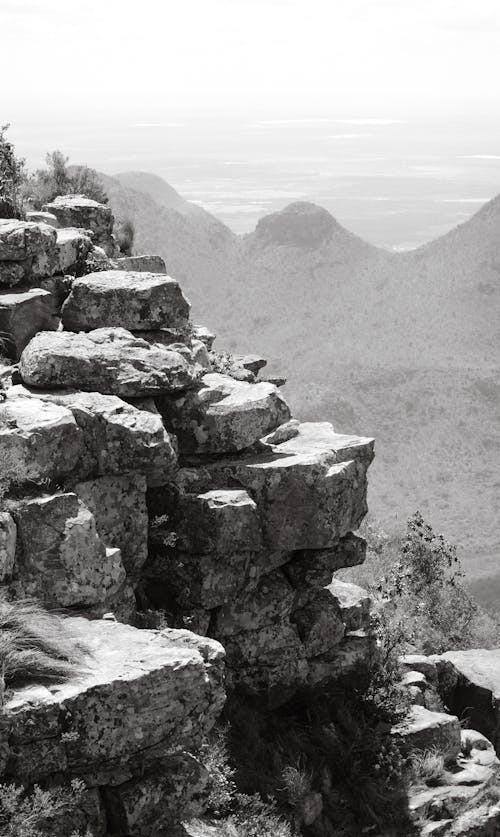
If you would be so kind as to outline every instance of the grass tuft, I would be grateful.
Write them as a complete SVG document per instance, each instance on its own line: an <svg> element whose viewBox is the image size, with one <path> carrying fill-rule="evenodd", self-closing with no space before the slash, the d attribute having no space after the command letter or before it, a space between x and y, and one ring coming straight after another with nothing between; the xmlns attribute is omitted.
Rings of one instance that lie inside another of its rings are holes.
<svg viewBox="0 0 500 837"><path fill-rule="evenodd" d="M2 704L5 686L20 685L31 681L38 682L63 681L81 671L89 651L80 643L75 641L68 631L64 618L46 611L35 601L27 599L9 601L4 594L0 594L0 663L1 679L0 683Z"/></svg>

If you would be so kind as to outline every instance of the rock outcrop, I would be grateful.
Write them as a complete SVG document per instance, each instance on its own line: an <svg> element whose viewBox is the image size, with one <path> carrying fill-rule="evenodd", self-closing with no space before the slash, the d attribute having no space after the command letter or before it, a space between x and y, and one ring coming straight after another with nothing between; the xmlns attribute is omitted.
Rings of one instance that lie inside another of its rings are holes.
<svg viewBox="0 0 500 837"><path fill-rule="evenodd" d="M94 244L102 248L108 256L115 256L118 250L113 235L113 228L114 218L109 207L85 196L72 194L56 197L52 202L43 206L42 211L49 213L55 217L60 227L84 229L91 232Z"/></svg>
<svg viewBox="0 0 500 837"><path fill-rule="evenodd" d="M74 638L84 644L88 654L85 666L80 676L63 685L28 687L16 690L5 702L0 737L1 767L5 781L22 776L26 783L54 782L63 773L66 778L77 777L85 781L86 793L94 802L93 833L148 837L176 824L182 814L199 812L198 796L206 782L206 770L189 752L212 727L224 704L223 675L223 649L216 641L193 636L190 632L166 629L162 631L140 630L111 621L76 618L67 620L67 627Z"/></svg>
<svg viewBox="0 0 500 837"><path fill-rule="evenodd" d="M202 739L219 714L227 691L250 697L264 708L277 707L298 693L327 685L371 658L370 600L362 590L334 579L335 570L364 561L366 543L354 533L366 513L367 471L373 457L373 440L337 434L331 424L298 423L275 384L258 379L266 361L258 356L236 356L224 365L210 353L215 336L206 328L189 323L189 304L178 285L151 256L108 262L99 247L115 257L110 210L77 195L44 206L56 223L8 221L0 224L0 275L13 360L20 360L3 375L6 391L0 406L0 461L5 497L0 519L0 577L11 596L36 596L43 604L85 615L67 624L91 648L86 670L63 686L17 688L6 703L2 753L5 779L57 783L62 772L85 779L95 834L147 835L168 833L186 812L197 810L207 776L196 755ZM147 630L136 626L168 623L169 629ZM311 819L322 809L319 794ZM23 319L21 304L33 306ZM93 262L105 270L86 270Z"/></svg>

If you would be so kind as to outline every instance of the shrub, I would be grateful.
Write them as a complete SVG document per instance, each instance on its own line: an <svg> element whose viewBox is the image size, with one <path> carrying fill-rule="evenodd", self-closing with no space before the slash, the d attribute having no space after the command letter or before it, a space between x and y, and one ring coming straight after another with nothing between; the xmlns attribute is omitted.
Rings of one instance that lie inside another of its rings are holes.
<svg viewBox="0 0 500 837"><path fill-rule="evenodd" d="M54 789L42 790L39 786L35 786L30 794L24 788L13 784L7 785L0 785L0 837L48 837L55 834L61 834L60 828L62 819L65 815L71 818L72 812L78 805L86 786L80 780L74 780L69 787L62 787ZM84 835L77 831L72 831L71 837L92 837L91 831L87 829Z"/></svg>
<svg viewBox="0 0 500 837"><path fill-rule="evenodd" d="M49 613L34 601L28 600L9 601L3 593L0 598L0 702L2 706L5 686L33 680L36 682L65 680L81 670L87 655L86 649L72 638L66 628L64 619Z"/></svg>
<svg viewBox="0 0 500 837"><path fill-rule="evenodd" d="M13 144L6 139L6 133L9 127L9 123L0 127L0 217L21 217L22 213L22 205L20 193L21 187L26 178L25 171L25 163L24 159L16 157Z"/></svg>
<svg viewBox="0 0 500 837"><path fill-rule="evenodd" d="M385 538L378 533L373 543L371 539L372 527L365 530L364 534L368 536L369 555L364 566L339 573L341 577L364 585L379 602L377 618L379 631L386 637L399 637L401 654L408 650L425 653L440 653L451 648L496 647L500 640L500 626L497 619L481 610L465 586L463 573L455 546L451 544L441 535L436 534L417 511L408 521L405 534L401 537Z"/></svg>
<svg viewBox="0 0 500 837"><path fill-rule="evenodd" d="M132 221L128 219L119 220L115 226L114 232L115 238L121 253L128 256L132 256L135 236L135 227Z"/></svg>
<svg viewBox="0 0 500 837"><path fill-rule="evenodd" d="M52 202L58 196L69 194L84 194L88 197L103 203L107 203L108 199L104 189L100 182L98 172L86 166L68 167L69 159L61 151L57 150L46 154L46 168L37 170L27 179L23 189L23 199L35 209L40 209L44 204Z"/></svg>

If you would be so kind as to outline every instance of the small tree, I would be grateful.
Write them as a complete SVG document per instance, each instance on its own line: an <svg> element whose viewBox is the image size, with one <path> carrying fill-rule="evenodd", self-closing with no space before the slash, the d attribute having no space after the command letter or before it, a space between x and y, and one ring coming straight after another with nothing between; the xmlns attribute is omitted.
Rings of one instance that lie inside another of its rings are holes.
<svg viewBox="0 0 500 837"><path fill-rule="evenodd" d="M478 608L463 584L464 575L457 554L456 547L448 542L441 534L437 536L418 510L408 521L406 534L402 541L397 561L379 588L385 598L393 602L395 608L393 622L401 620L405 623L404 632L407 640L419 646L427 653L438 653L451 648L470 647Z"/></svg>
<svg viewBox="0 0 500 837"><path fill-rule="evenodd" d="M9 123L0 127L0 217L21 217L21 203L20 190L22 185L26 178L25 171L25 163L24 159L16 157L13 144L6 139L6 133L9 127Z"/></svg>
<svg viewBox="0 0 500 837"><path fill-rule="evenodd" d="M38 170L28 178L24 191L24 198L36 209L40 209L45 203L50 203L58 196L68 194L83 194L101 203L108 203L108 198L99 180L98 172L86 166L68 167L69 158L60 151L56 150L46 155L46 168Z"/></svg>

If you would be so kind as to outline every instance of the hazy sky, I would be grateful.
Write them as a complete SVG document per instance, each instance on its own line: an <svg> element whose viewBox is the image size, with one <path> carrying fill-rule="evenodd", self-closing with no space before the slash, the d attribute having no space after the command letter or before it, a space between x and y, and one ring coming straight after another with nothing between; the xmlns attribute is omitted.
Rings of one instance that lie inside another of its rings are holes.
<svg viewBox="0 0 500 837"><path fill-rule="evenodd" d="M124 112L141 118L186 110L257 109L271 113L325 111L387 115L403 109L435 109L469 105L497 108L500 101L500 0L175 0L0 0L0 28L2 45L0 53L0 120L5 121L34 117L42 119L48 108L57 118L95 116L105 111Z"/></svg>

